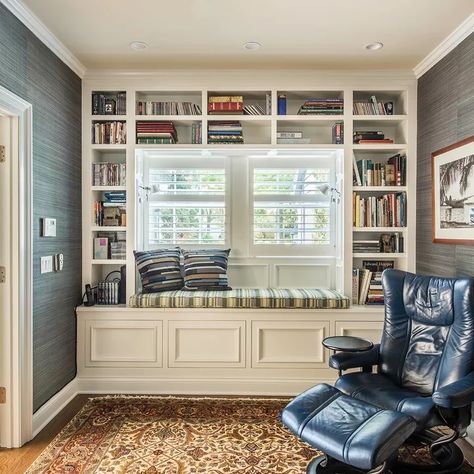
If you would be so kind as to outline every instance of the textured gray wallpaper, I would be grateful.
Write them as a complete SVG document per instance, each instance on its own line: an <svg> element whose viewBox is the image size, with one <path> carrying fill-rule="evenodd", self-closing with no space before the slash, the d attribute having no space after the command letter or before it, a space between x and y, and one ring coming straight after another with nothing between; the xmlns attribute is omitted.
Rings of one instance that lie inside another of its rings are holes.
<svg viewBox="0 0 474 474"><path fill-rule="evenodd" d="M76 372L75 349L76 340L73 307L79 302L81 295L81 79L62 62L0 3L0 84L29 102L33 105L33 209L34 218L33 239L34 263L33 343L34 407L35 411L73 378ZM64 253L65 263L64 272L39 275L40 256ZM57 218L57 238L41 238L39 228L41 217Z"/></svg>
<svg viewBox="0 0 474 474"><path fill-rule="evenodd" d="M431 196L431 153L465 138L474 135L474 33L467 38L462 43L419 79L418 86L418 148L417 181L417 273L445 276L474 276L474 246L460 246L432 243L431 227L432 223Z"/></svg>

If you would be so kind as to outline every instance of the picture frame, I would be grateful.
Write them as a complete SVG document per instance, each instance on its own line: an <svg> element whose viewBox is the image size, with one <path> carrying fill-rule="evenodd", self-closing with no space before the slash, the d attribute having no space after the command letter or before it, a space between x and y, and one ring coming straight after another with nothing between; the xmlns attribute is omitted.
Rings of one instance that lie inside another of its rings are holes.
<svg viewBox="0 0 474 474"><path fill-rule="evenodd" d="M432 241L435 243L465 245L474 245L474 135L454 144L436 151L432 153Z"/></svg>

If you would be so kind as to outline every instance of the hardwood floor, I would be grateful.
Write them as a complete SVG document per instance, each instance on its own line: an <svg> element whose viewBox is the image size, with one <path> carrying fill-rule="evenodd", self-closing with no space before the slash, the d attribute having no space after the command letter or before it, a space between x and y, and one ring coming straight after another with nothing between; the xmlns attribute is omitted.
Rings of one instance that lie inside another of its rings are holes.
<svg viewBox="0 0 474 474"><path fill-rule="evenodd" d="M23 474L46 447L62 429L86 403L88 399L95 395L78 395L31 441L19 449L0 449L0 474ZM458 443L464 451L467 461L474 466L474 447L465 441L461 439Z"/></svg>

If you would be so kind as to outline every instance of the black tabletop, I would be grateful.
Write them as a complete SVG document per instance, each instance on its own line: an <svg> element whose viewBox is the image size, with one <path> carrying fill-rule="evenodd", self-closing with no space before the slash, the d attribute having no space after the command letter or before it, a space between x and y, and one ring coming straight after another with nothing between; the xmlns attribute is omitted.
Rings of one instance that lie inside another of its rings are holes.
<svg viewBox="0 0 474 474"><path fill-rule="evenodd" d="M362 338L350 336L334 336L325 338L322 342L323 346L329 349L337 351L348 352L360 352L368 350L373 347L373 343L370 341Z"/></svg>

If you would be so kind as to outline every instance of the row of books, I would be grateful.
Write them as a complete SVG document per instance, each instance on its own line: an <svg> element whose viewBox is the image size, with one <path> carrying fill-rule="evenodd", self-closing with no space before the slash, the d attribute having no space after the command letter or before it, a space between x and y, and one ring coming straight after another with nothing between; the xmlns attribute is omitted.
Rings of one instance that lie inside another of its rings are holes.
<svg viewBox="0 0 474 474"><path fill-rule="evenodd" d="M180 102L170 101L166 102L160 101L137 101L136 106L136 111L137 115L201 115L201 107L198 105L191 102Z"/></svg>
<svg viewBox="0 0 474 474"><path fill-rule="evenodd" d="M263 107L257 104L253 105L244 105L243 108L243 113L247 115L266 115L266 112Z"/></svg>
<svg viewBox="0 0 474 474"><path fill-rule="evenodd" d="M243 114L243 96L212 96L208 98L208 113L213 115L224 114Z"/></svg>
<svg viewBox="0 0 474 474"><path fill-rule="evenodd" d="M373 95L366 101L355 101L353 105L353 113L356 115L394 115L394 102L390 101L384 102L378 101L375 95Z"/></svg>
<svg viewBox="0 0 474 474"><path fill-rule="evenodd" d="M93 123L92 128L92 144L126 144L126 122L118 121L111 122L97 122Z"/></svg>
<svg viewBox="0 0 474 474"><path fill-rule="evenodd" d="M119 304L120 294L120 281L103 281L97 283L97 287L95 289L95 298L96 304L101 305L115 305Z"/></svg>
<svg viewBox="0 0 474 474"><path fill-rule="evenodd" d="M126 191L115 191L104 193L105 200L96 201L94 204L94 223L98 226L126 226Z"/></svg>
<svg viewBox="0 0 474 474"><path fill-rule="evenodd" d="M94 259L107 260L120 260L126 258L126 241L124 232L99 232L97 237L94 240Z"/></svg>
<svg viewBox="0 0 474 474"><path fill-rule="evenodd" d="M378 196L370 196L364 197L357 193L353 193L353 221L354 227L406 227L406 193L391 193Z"/></svg>
<svg viewBox="0 0 474 474"><path fill-rule="evenodd" d="M384 298L382 280L382 274L385 269L394 268L394 261L385 260L381 261L367 260L362 262L362 269L353 269L352 284L352 300L353 304L384 305Z"/></svg>
<svg viewBox="0 0 474 474"><path fill-rule="evenodd" d="M342 98L311 98L306 100L302 106L301 106L298 112L299 115L321 115L342 114L344 107L344 102Z"/></svg>
<svg viewBox="0 0 474 474"><path fill-rule="evenodd" d="M137 144L174 144L178 142L178 135L174 123L171 121L137 121L136 126L136 136Z"/></svg>
<svg viewBox="0 0 474 474"><path fill-rule="evenodd" d="M394 143L393 139L385 138L385 135L383 131L358 130L357 130L353 132L353 143L356 144L384 143Z"/></svg>
<svg viewBox="0 0 474 474"><path fill-rule="evenodd" d="M200 122L194 122L191 127L191 143L194 144L201 144L202 142L202 123Z"/></svg>
<svg viewBox="0 0 474 474"><path fill-rule="evenodd" d="M238 121L216 121L208 124L208 144L243 144L244 142L242 127L241 123Z"/></svg>
<svg viewBox="0 0 474 474"><path fill-rule="evenodd" d="M126 92L111 93L107 93L97 92L92 94L92 115L126 115Z"/></svg>
<svg viewBox="0 0 474 474"><path fill-rule="evenodd" d="M93 179L93 186L126 186L126 163L120 163L102 162L100 163L95 163L92 165L93 169L92 171Z"/></svg>
<svg viewBox="0 0 474 474"><path fill-rule="evenodd" d="M353 240L353 253L404 253L404 237L397 233L388 234L388 232L380 235L379 239L365 240Z"/></svg>
<svg viewBox="0 0 474 474"><path fill-rule="evenodd" d="M354 185L361 186L406 186L406 155L400 154L396 154L388 159L386 163L375 163L369 159L364 159L356 161L354 156Z"/></svg>

